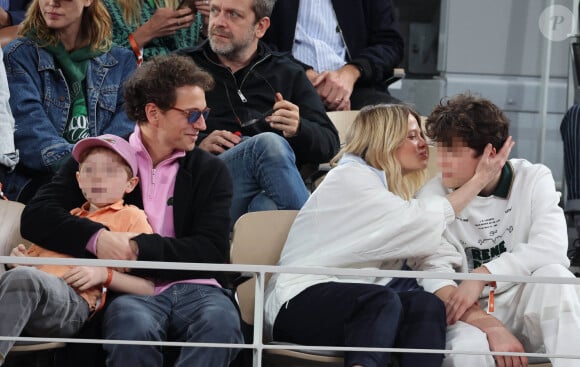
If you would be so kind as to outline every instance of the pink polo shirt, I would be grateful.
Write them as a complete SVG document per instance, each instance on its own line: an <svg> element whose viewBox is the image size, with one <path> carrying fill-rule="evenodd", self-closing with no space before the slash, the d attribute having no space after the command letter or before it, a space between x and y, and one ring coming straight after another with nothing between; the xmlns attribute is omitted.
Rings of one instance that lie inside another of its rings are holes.
<svg viewBox="0 0 580 367"><path fill-rule="evenodd" d="M167 205L173 197L176 177L179 167L178 159L185 156L185 151L176 151L154 167L150 156L142 142L139 125L136 125L134 131L129 138L129 142L136 152L138 164L138 174L140 181L143 203L143 208L154 232L165 237L175 237L173 205ZM171 286L178 283L188 283L203 284L212 286L221 287L216 279L194 279L169 282L165 282L155 281L155 295L159 294L167 289ZM96 254L96 241L98 234L91 239L87 245L87 249L94 254ZM90 247L93 238L95 243Z"/></svg>

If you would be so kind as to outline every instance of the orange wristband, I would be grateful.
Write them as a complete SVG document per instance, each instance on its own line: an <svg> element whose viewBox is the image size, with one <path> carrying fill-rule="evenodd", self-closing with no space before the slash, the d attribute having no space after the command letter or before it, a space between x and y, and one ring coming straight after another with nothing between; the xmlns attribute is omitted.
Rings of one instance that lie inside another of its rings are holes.
<svg viewBox="0 0 580 367"><path fill-rule="evenodd" d="M494 297L495 291L497 286L495 281L491 281L489 284L490 288L489 294L488 309L488 313L490 313L494 312Z"/></svg>
<svg viewBox="0 0 580 367"><path fill-rule="evenodd" d="M108 288L110 285L112 281L113 275L113 270L111 268L107 268L107 278L104 284L103 283L103 287Z"/></svg>
<svg viewBox="0 0 580 367"><path fill-rule="evenodd" d="M134 53L137 59L137 65L139 66L142 64L143 60L143 56L141 51L133 35L134 34L129 34L128 37L129 42Z"/></svg>

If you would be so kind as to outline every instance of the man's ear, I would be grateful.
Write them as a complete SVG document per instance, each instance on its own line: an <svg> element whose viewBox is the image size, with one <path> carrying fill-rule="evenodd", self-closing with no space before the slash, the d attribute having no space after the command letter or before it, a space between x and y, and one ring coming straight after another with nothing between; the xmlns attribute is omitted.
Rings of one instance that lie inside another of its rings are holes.
<svg viewBox="0 0 580 367"><path fill-rule="evenodd" d="M270 18L268 17L262 17L257 23L255 29L255 34L258 39L262 39L270 25Z"/></svg>
<svg viewBox="0 0 580 367"><path fill-rule="evenodd" d="M80 178L80 172L78 171L76 171L76 177L77 183L81 183L79 182Z"/></svg>
<svg viewBox="0 0 580 367"><path fill-rule="evenodd" d="M134 176L127 181L127 184L125 190L125 194L129 194L130 193L134 190L137 185L139 181L139 178L135 176Z"/></svg>
<svg viewBox="0 0 580 367"><path fill-rule="evenodd" d="M496 156L497 152L496 148L492 146L491 152L490 153L490 157L492 158Z"/></svg>
<svg viewBox="0 0 580 367"><path fill-rule="evenodd" d="M145 112L147 119L148 123L153 125L158 126L158 121L160 117L161 112L159 108L156 104L152 103L147 103L145 107Z"/></svg>

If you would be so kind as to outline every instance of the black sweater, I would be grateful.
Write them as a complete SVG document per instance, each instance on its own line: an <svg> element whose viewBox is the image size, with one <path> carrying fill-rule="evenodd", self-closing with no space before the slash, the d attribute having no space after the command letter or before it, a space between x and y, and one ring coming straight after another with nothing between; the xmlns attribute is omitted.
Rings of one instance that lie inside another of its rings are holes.
<svg viewBox="0 0 580 367"><path fill-rule="evenodd" d="M215 88L206 93L206 100L211 112L206 122L207 129L201 139L214 130L241 131L240 123L256 117L272 109L275 102L275 93L280 92L285 99L297 105L300 112L300 126L297 136L287 139L295 153L298 167L304 163L320 163L327 162L337 153L339 145L338 133L327 115L324 107L316 91L305 75L304 69L282 53L274 53L264 44L260 42L256 57L248 66L234 73L220 63L207 42L196 48L181 49L178 53L192 57L195 62L213 76L216 82ZM261 124L255 131L243 133L250 136L260 132L273 132L283 135L277 130L273 130L266 124Z"/></svg>
<svg viewBox="0 0 580 367"><path fill-rule="evenodd" d="M195 149L179 160L179 168L176 179L173 201L175 238L163 237L157 234L142 234L135 238L139 248L138 260L150 261L216 263L228 263L230 247L229 240L229 214L232 192L232 185L230 176L226 166L221 160L200 149ZM105 226L85 218L80 218L69 214L70 210L83 204L85 200L75 178L78 164L71 158L55 176L52 182L42 187L22 212L21 231L23 237L48 249L82 258L94 256L85 250L88 239ZM134 269L133 274L165 280L174 280L198 278L215 278L223 282L224 273L141 269ZM140 185L134 191L125 197L125 202L143 208Z"/></svg>

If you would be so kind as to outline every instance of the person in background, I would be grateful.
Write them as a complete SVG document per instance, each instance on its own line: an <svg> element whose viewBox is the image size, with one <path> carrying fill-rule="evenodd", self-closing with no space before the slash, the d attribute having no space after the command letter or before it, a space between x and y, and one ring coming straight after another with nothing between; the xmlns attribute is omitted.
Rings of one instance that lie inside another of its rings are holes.
<svg viewBox="0 0 580 367"><path fill-rule="evenodd" d="M83 138L109 133L122 136L131 133L133 126L122 107L124 102L121 85L136 67L135 59L130 51L112 45L111 32L111 20L101 0L33 0L19 29L19 37L4 48L4 60L10 92L10 105L15 121L14 141L20 155L20 160L14 171L5 176L5 193L9 199L27 203L41 185L47 182L69 157L74 144Z"/></svg>
<svg viewBox="0 0 580 367"><path fill-rule="evenodd" d="M357 110L366 105L381 103L395 103L399 101L390 96L384 82L393 75L393 70L403 59L404 43L395 20L393 4L391 0L369 0L351 1L329 0L284 0L276 2L271 17L271 26L264 36L264 41L274 49L287 52L304 65L308 78L316 89L327 110Z"/></svg>
<svg viewBox="0 0 580 367"><path fill-rule="evenodd" d="M30 4L31 0L0 0L0 28L3 28L11 26L15 26L21 23L25 16L26 11L29 4Z"/></svg>
<svg viewBox="0 0 580 367"><path fill-rule="evenodd" d="M509 153L510 145L493 159L483 161L469 184L444 198L412 199L424 181L428 158L428 149L417 113L403 105L375 105L362 108L348 131L345 145L331 163L333 167L299 212L291 227L278 265L345 268L401 270L405 265L415 270L423 269L422 258L434 252L445 227L464 206L499 170ZM360 347L443 349L445 342L445 312L443 303L433 295L421 290L397 291L390 287L392 279L364 276L340 276L279 273L273 275L267 286L265 297L265 323L275 341L312 345ZM391 353L347 351L344 366L353 367L383 367L389 365ZM442 354L403 353L399 355L398 367L441 366Z"/></svg>
<svg viewBox="0 0 580 367"><path fill-rule="evenodd" d="M563 143L564 153L564 169L566 184L566 190L567 196L564 211L570 218L576 230L576 237L568 251L571 260L570 269L578 278L580 275L580 128L580 105L573 105L566 113L561 122L560 129Z"/></svg>
<svg viewBox="0 0 580 367"><path fill-rule="evenodd" d="M117 44L132 50L139 61L146 60L156 55L164 55L181 48L195 46L202 40L204 15L207 11L208 3L203 1L177 0L103 0L113 22L113 41ZM203 12L195 10L198 2L204 8Z"/></svg>
<svg viewBox="0 0 580 367"><path fill-rule="evenodd" d="M3 187L4 177L6 173L12 171L18 162L19 157L14 142L14 118L13 118L9 103L10 95L4 64L0 63L0 198L5 198L3 191ZM0 47L0 58L3 57L3 52Z"/></svg>
<svg viewBox="0 0 580 367"><path fill-rule="evenodd" d="M19 266L11 265L12 269L0 276L0 306L2 310L2 321L0 325L0 336L19 336L24 330L29 336L52 337L70 337L77 333L86 321L105 305L107 288L117 292L147 295L153 295L154 286L152 281L122 273L108 267L55 265ZM97 137L84 139L75 145L72 153L79 166L79 170L76 174L78 183L87 201L80 207L72 210L71 215L87 218L105 225L112 231L140 233L153 233L143 211L134 206L123 204L124 195L133 191L138 182L136 155L128 142L114 135L104 135ZM12 250L11 256L63 258L71 257L32 244L27 250L24 245L20 244ZM16 341L3 339L0 343L0 365Z"/></svg>
<svg viewBox="0 0 580 367"><path fill-rule="evenodd" d="M227 167L220 159L196 147L199 132L205 129L205 119L209 113L204 93L213 86L213 79L189 58L173 54L155 57L144 63L124 84L125 107L130 118L136 122L128 141L136 152L140 183L138 188L126 197L126 202L143 208L155 233L136 235L132 233L111 232L103 225L70 215L67 211L83 203L82 193L74 183L77 168L74 161L67 162L48 185L44 185L22 212L21 231L23 237L51 250L77 256L88 251L101 259L228 264L230 248L229 232L232 185ZM227 276L221 272L162 269L132 269L131 274L154 279L155 287L154 296L120 295L110 302L104 313L102 328L104 338L114 340L242 343L241 320L231 291L225 288L228 284ZM161 347L152 345L106 344L107 366L161 366L170 359ZM238 348L212 348L178 347L175 366L227 366L237 356Z"/></svg>
<svg viewBox="0 0 580 367"><path fill-rule="evenodd" d="M573 277L568 268L569 262L565 252L568 244L566 222L562 210L559 206L560 197L550 170L542 164L533 164L523 159L510 159L465 207L447 227L433 254L426 261L431 271L545 277ZM492 282L477 280L464 280L459 284L452 280L438 279L424 279L420 282L426 290L434 293L446 303L448 328L446 349L468 351L521 352L559 354L577 354L578 346L577 337L580 333L580 287L576 285L526 282ZM425 200L459 191L472 179L479 164L486 159L486 147L493 144L493 156L509 137L509 121L500 109L488 99L465 93L441 102L427 117L426 133L437 145L438 161L442 174L428 182L417 195ZM476 367L513 366L528 366L527 356L480 355L449 353L444 362L444 366L472 366ZM553 367L578 367L578 359L550 358Z"/></svg>
<svg viewBox="0 0 580 367"><path fill-rule="evenodd" d="M213 110L207 122L208 129L200 137L199 147L219 156L229 167L234 183L234 194L231 213L232 226L239 216L249 211L281 209L300 209L309 195L298 168L306 164L317 165L329 161L339 148L338 134L301 67L287 57L273 52L260 40L270 25L269 15L274 5L274 0L210 0L208 41L196 48L184 49L178 52L190 57L201 67L208 71L216 81L216 88L207 94L208 104Z"/></svg>

